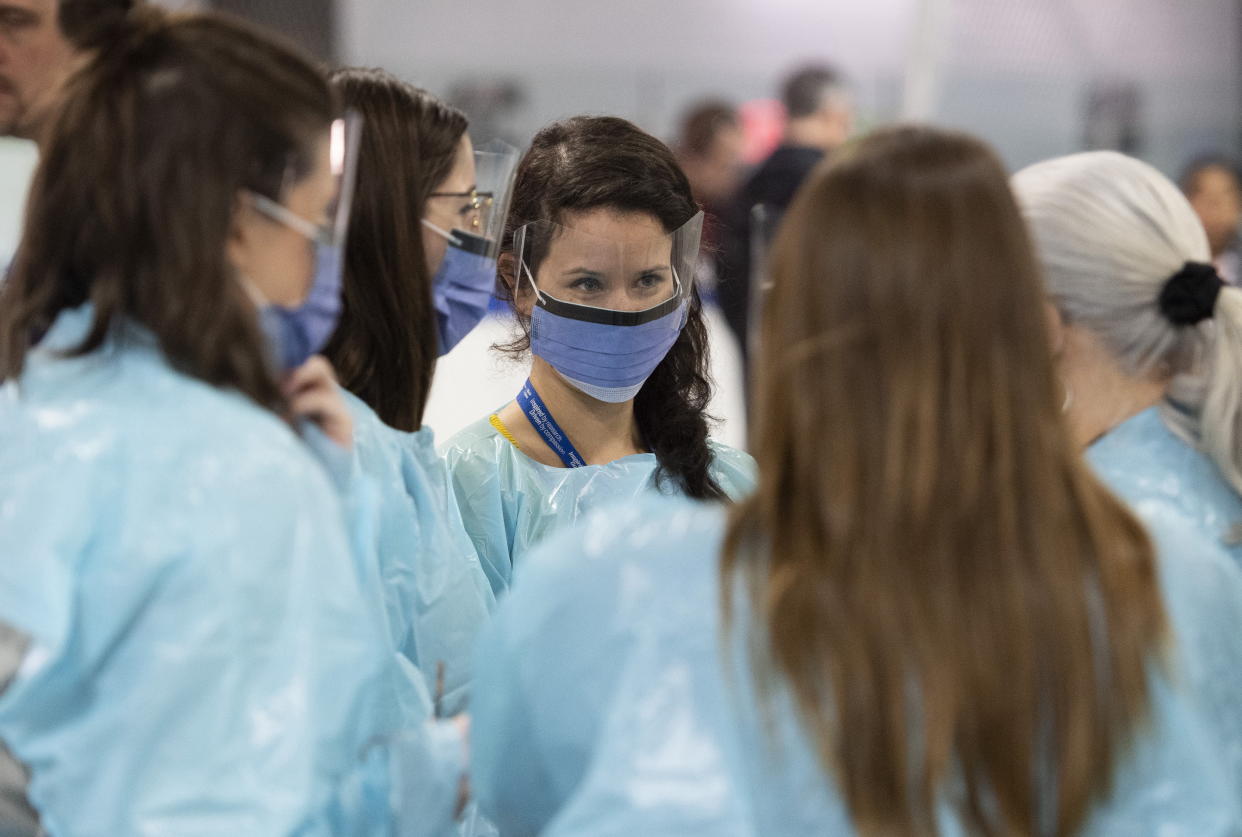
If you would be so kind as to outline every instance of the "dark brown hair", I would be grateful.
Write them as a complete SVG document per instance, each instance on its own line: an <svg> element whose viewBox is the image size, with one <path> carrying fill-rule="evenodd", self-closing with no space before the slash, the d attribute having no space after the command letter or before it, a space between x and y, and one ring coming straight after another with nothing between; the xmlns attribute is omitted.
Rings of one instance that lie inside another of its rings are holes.
<svg viewBox="0 0 1242 837"><path fill-rule="evenodd" d="M439 349L437 322L432 299L432 277L428 271L420 223L428 197L447 178L468 125L465 115L425 92L379 70L351 69L334 72L330 80L347 107L362 114L364 126L347 248L343 317L323 354L333 363L342 384L369 405L388 426L411 432L420 429Z"/></svg>
<svg viewBox="0 0 1242 837"><path fill-rule="evenodd" d="M721 564L727 592L742 578L758 622L751 656L762 696L788 689L828 775L834 776L861 834L935 834L935 805L948 797L973 834L1072 834L1109 787L1115 766L1147 710L1147 664L1157 659L1165 625L1152 547L1140 523L1089 474L1063 422L1033 252L1002 166L991 151L971 137L928 129L898 128L878 133L843 151L815 175L787 214L772 257L773 289L763 312L754 444L761 474L757 493L734 509ZM721 604L730 619L732 598L726 591Z"/></svg>
<svg viewBox="0 0 1242 837"><path fill-rule="evenodd" d="M141 4L142 0L58 0L58 21L61 32L76 50L85 50L103 46L115 37L123 37L126 17L135 6Z"/></svg>
<svg viewBox="0 0 1242 837"><path fill-rule="evenodd" d="M683 119L678 142L680 152L690 157L703 156L710 152L717 137L723 129L740 127L739 117L734 107L727 102L719 100L708 100L698 104L686 114Z"/></svg>
<svg viewBox="0 0 1242 837"><path fill-rule="evenodd" d="M817 64L800 68L791 74L784 82L782 88L782 98L788 117L792 119L807 117L819 111L824 105L826 97L833 91L844 87L845 79L836 68L825 64Z"/></svg>
<svg viewBox="0 0 1242 837"><path fill-rule="evenodd" d="M257 317L225 253L239 197L246 189L279 200L282 188L309 173L315 144L324 136L337 109L324 77L303 55L251 27L210 14L170 16L147 7L132 14L122 34L71 79L32 184L22 242L11 274L0 293L0 380L20 376L32 339L46 330L61 311L91 302L94 318L90 333L72 353L84 354L99 348L121 320L130 319L150 330L173 368L209 383L237 389L261 405L283 412L284 400L269 365Z"/></svg>
<svg viewBox="0 0 1242 837"><path fill-rule="evenodd" d="M514 231L530 221L561 222L567 213L606 209L654 215L669 233L679 228L698 212L688 181L667 146L621 118L580 116L550 125L539 132L517 170L514 190L501 253L502 293L511 299L515 281L512 256ZM708 442L708 417L705 412L712 391L707 377L708 341L697 290L692 291L687 323L671 350L646 382L635 399L635 416L642 443L658 457L657 480L671 479L687 496L699 499L722 499L726 496L709 471L713 457ZM529 321L518 314L524 332L516 342L499 348L514 355L530 349Z"/></svg>

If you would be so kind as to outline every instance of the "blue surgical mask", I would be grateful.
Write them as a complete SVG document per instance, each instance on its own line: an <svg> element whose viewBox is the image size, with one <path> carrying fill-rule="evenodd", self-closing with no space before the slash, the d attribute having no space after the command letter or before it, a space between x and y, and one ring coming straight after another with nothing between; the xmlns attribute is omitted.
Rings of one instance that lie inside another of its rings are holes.
<svg viewBox="0 0 1242 837"><path fill-rule="evenodd" d="M340 246L320 242L315 243L315 275L308 297L302 305L294 308L269 303L260 308L260 322L271 349L281 369L287 372L300 366L326 346L338 324L343 306L342 293L343 252Z"/></svg>
<svg viewBox="0 0 1242 837"><path fill-rule="evenodd" d="M448 232L424 219L421 223L448 241L445 257L433 279L432 294L437 317L439 337L439 354L443 356L453 349L486 316L493 293L496 275L496 259L486 254L494 250L493 243L486 238L457 230Z"/></svg>
<svg viewBox="0 0 1242 837"><path fill-rule="evenodd" d="M531 346L533 354L544 359L571 385L593 398L610 403L621 403L634 398L674 345L687 321L688 309L686 299L680 293L665 303L644 311L622 312L569 303L540 294L531 315Z"/></svg>

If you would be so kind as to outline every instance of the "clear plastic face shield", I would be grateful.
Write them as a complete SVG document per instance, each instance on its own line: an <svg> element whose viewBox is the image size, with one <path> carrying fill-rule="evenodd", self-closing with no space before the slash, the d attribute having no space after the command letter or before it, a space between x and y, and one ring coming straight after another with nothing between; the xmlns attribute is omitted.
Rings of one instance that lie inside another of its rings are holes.
<svg viewBox="0 0 1242 837"><path fill-rule="evenodd" d="M304 218L272 198L252 192L250 196L256 209L273 220L301 233L311 242L343 248L347 236L354 188L356 180L357 158L362 127L360 114L349 112L342 118L334 120L329 129L328 142L329 165L334 184L333 196L328 204L323 218L318 221Z"/></svg>
<svg viewBox="0 0 1242 837"><path fill-rule="evenodd" d="M256 298L261 323L277 366L286 371L300 366L312 355L322 350L336 329L342 309L344 256L356 177L357 160L362 124L359 114L351 113L331 124L328 136L328 159L333 193L319 221L306 218L276 200L251 192L250 198L255 209L272 220L302 234L314 246L313 272L309 291L303 303L296 307L267 304L264 300ZM248 284L253 297L257 291Z"/></svg>
<svg viewBox="0 0 1242 837"><path fill-rule="evenodd" d="M614 403L632 399L677 340L686 323L704 217L701 211L672 233L657 233L658 224L647 215L592 214L591 232L546 221L530 223L516 231L514 241L517 298L532 296L531 348L573 386L599 400ZM597 234L603 229L614 233L616 237Z"/></svg>
<svg viewBox="0 0 1242 837"><path fill-rule="evenodd" d="M547 221L533 222L518 229L513 237L517 294L533 293L536 307L562 317L619 326L632 326L658 319L682 306L690 297L704 218L701 212L670 234L641 235L641 228L625 223L630 219L644 216L615 215L617 232L635 231L635 236L622 238L605 237Z"/></svg>
<svg viewBox="0 0 1242 837"><path fill-rule="evenodd" d="M495 291L496 264L516 169L520 156L518 150L500 141L495 141L474 152L475 186L465 192L439 191L429 196L429 205L437 202L441 205L434 214L437 219L451 218L452 229L446 229L426 217L422 221L423 225L447 241L448 247L433 279L433 302L436 311L440 356L450 352L486 315Z"/></svg>
<svg viewBox="0 0 1242 837"><path fill-rule="evenodd" d="M457 192L447 191L433 192L428 199L442 203L447 211L442 217L453 217L452 229L446 229L429 221L423 223L446 238L451 246L461 248L494 261L497 257L509 206L516 169L522 152L502 141L494 140L475 150L474 155L476 185L468 191Z"/></svg>
<svg viewBox="0 0 1242 837"><path fill-rule="evenodd" d="M773 283L769 262L772 249L784 212L781 208L767 204L756 204L750 211L750 263L749 267L750 297L747 319L747 332L748 350L752 358L758 354L762 317Z"/></svg>

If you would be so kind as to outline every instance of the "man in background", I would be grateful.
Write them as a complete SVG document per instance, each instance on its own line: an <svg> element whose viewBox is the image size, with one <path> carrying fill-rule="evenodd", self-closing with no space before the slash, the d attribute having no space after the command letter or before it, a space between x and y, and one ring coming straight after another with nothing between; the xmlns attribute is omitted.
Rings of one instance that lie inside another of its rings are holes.
<svg viewBox="0 0 1242 837"><path fill-rule="evenodd" d="M832 67L820 64L803 67L788 77L783 86L782 94L787 120L782 142L746 181L730 211L722 244L719 294L723 311L746 354L751 301L752 244L752 208L761 204L767 209L769 218L777 218L788 208L800 186L819 163L848 140L853 129L854 117L853 98L842 75ZM773 221L760 231L765 237L774 227Z"/></svg>
<svg viewBox="0 0 1242 837"><path fill-rule="evenodd" d="M738 115L732 104L719 100L707 100L691 107L684 116L675 146L679 162L689 181L695 198L706 214L703 236L704 252L699 264L698 277L701 292L714 297L719 269L717 259L721 242L722 221L728 216L740 186L744 170L742 154L744 139Z"/></svg>
<svg viewBox="0 0 1242 837"><path fill-rule="evenodd" d="M0 0L0 136L10 136L39 142L42 133L55 113L60 88L85 54L106 42L107 37L135 4L133 0Z"/></svg>

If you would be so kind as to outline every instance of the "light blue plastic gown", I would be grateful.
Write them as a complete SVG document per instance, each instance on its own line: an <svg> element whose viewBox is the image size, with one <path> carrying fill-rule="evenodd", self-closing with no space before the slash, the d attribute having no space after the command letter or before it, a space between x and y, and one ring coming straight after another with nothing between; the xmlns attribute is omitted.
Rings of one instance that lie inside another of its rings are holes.
<svg viewBox="0 0 1242 837"><path fill-rule="evenodd" d="M1153 534L1181 530L1181 537L1169 538L1164 571L1166 582L1185 590L1179 601L1190 601L1197 610L1215 608L1211 617L1188 621L1189 629L1200 632L1195 642L1205 652L1184 669L1184 676L1195 683L1234 774L1234 783L1242 799L1242 707L1237 680L1242 677L1242 618L1239 608L1220 609L1221 590L1230 590L1235 598L1242 596L1242 548L1232 543L1231 530L1242 521L1242 502L1207 456L1171 433L1155 407L1129 419L1095 442L1089 449L1086 457L1103 482L1134 509Z"/></svg>
<svg viewBox="0 0 1242 837"><path fill-rule="evenodd" d="M497 598L509 588L513 572L533 546L553 532L566 527L592 511L639 498L655 490L667 493L676 489L655 485L656 457L650 453L632 455L608 464L570 469L544 465L523 454L491 425L486 418L461 431L447 442L444 451L464 521ZM730 499L738 500L752 492L758 475L754 461L747 453L710 441L714 459L710 471Z"/></svg>
<svg viewBox="0 0 1242 837"><path fill-rule="evenodd" d="M1224 479L1209 457L1174 434L1163 421L1158 408L1151 408L1129 419L1099 439L1088 449L1087 458L1098 474L1117 494L1133 504L1148 500L1157 501L1179 512L1224 546L1242 567L1242 499Z"/></svg>
<svg viewBox="0 0 1242 837"><path fill-rule="evenodd" d="M90 308L62 313L19 381L0 388L0 622L24 635L29 646L17 675L0 697L0 738L31 772L27 793L51 836L142 835L435 834L449 829L462 743L446 725L408 722L408 716L426 718L430 705L420 677L397 666L348 545L341 505L321 467L286 425L241 397L173 372L147 333L128 327L86 358L61 358L54 350L76 344L89 328Z"/></svg>
<svg viewBox="0 0 1242 837"><path fill-rule="evenodd" d="M444 712L450 715L465 710L471 656L478 631L494 606L494 597L461 518L445 464L436 452L430 428L414 433L399 432L383 423L371 408L351 393L342 391L354 421L354 449L362 471L378 489L378 519L366 546L378 563L388 630L395 647L428 678L428 688L434 691L437 663L445 662Z"/></svg>
<svg viewBox="0 0 1242 837"><path fill-rule="evenodd" d="M632 504L550 538L532 554L480 643L473 708L472 783L480 805L508 837L524 835L846 835L854 832L834 782L823 773L785 695L778 697L774 748L761 723L752 678L737 650L726 672L727 643L722 642L718 558L726 512L673 500L660 505ZM1242 818L1198 706L1167 679L1152 675L1151 725L1118 771L1114 795L1092 812L1086 835L1221 835L1238 833ZM1181 600L1183 588L1166 587L1174 624L1194 637L1218 627L1206 621L1235 601ZM943 834L962 834L962 826L945 805L939 814ZM1173 646L1183 662L1200 652L1191 642ZM737 615L739 636L752 628L744 605ZM1216 672L1237 687L1239 671Z"/></svg>

